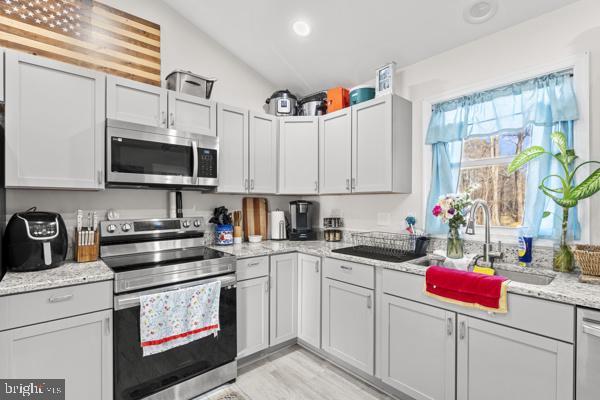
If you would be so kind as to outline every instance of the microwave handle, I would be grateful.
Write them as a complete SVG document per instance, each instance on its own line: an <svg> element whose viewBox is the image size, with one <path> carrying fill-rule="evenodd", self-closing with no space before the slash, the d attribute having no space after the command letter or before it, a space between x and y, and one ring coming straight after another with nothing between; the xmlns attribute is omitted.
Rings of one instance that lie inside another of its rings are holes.
<svg viewBox="0 0 600 400"><path fill-rule="evenodd" d="M194 184L196 184L198 176L198 145L196 141L192 140L191 144L192 148L193 160L193 165L192 180Z"/></svg>

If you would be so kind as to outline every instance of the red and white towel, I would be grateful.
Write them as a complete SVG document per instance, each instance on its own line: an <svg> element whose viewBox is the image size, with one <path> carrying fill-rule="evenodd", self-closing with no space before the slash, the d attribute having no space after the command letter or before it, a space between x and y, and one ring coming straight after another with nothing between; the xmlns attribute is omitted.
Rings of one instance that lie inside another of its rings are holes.
<svg viewBox="0 0 600 400"><path fill-rule="evenodd" d="M221 282L216 281L207 284L166 292L148 295L140 297L140 326L141 346L143 350L143 356L147 356L168 350L188 343L210 335L216 335L220 329L219 320L219 306Z"/></svg>

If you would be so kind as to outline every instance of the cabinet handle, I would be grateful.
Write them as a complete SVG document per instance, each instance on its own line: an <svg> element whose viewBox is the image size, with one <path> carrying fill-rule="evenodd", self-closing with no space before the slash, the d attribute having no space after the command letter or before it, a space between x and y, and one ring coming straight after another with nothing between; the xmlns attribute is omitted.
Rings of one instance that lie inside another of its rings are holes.
<svg viewBox="0 0 600 400"><path fill-rule="evenodd" d="M97 176L98 184L102 184L103 182L103 172L102 170L98 170L97 172Z"/></svg>
<svg viewBox="0 0 600 400"><path fill-rule="evenodd" d="M107 317L104 321L105 325L105 328L106 336L109 336L111 333L110 320L111 319Z"/></svg>
<svg viewBox="0 0 600 400"><path fill-rule="evenodd" d="M351 185L351 189L356 189L356 178L352 178L351 181L352 182Z"/></svg>
<svg viewBox="0 0 600 400"><path fill-rule="evenodd" d="M352 269L353 268L348 266L342 265L339 267L344 270L351 271Z"/></svg>
<svg viewBox="0 0 600 400"><path fill-rule="evenodd" d="M448 336L452 336L453 334L454 326L454 322L452 317L448 317L447 320L447 334Z"/></svg>
<svg viewBox="0 0 600 400"><path fill-rule="evenodd" d="M316 262L315 267L315 272L318 273L319 273L319 262Z"/></svg>
<svg viewBox="0 0 600 400"><path fill-rule="evenodd" d="M466 325L465 321L461 321L460 323L459 338L460 340L464 340L466 336Z"/></svg>
<svg viewBox="0 0 600 400"><path fill-rule="evenodd" d="M372 298L370 294L367 298L367 308L370 309L372 308Z"/></svg>
<svg viewBox="0 0 600 400"><path fill-rule="evenodd" d="M582 325L582 331L587 334L598 337L600 337L600 323L597 321L592 320L585 318L584 317Z"/></svg>
<svg viewBox="0 0 600 400"><path fill-rule="evenodd" d="M250 190L254 190L255 185L254 184L254 179L252 179L254 178L250 179Z"/></svg>
<svg viewBox="0 0 600 400"><path fill-rule="evenodd" d="M162 111L161 114L162 123L160 124L164 127L166 127L167 123L166 111Z"/></svg>
<svg viewBox="0 0 600 400"><path fill-rule="evenodd" d="M249 263L248 266L249 267L257 266L261 263L259 262L251 262L253 263Z"/></svg>
<svg viewBox="0 0 600 400"><path fill-rule="evenodd" d="M350 191L350 179L346 179L346 190L349 191Z"/></svg>
<svg viewBox="0 0 600 400"><path fill-rule="evenodd" d="M318 181L316 181L314 182L315 186L315 190L314 188L315 192L318 192Z"/></svg>
<svg viewBox="0 0 600 400"><path fill-rule="evenodd" d="M265 286L265 292L268 293L270 288L270 278L268 278Z"/></svg>
<svg viewBox="0 0 600 400"><path fill-rule="evenodd" d="M73 298L73 294L68 294L64 295L58 296L53 296L48 299L49 302L51 303L55 303L67 301Z"/></svg>
<svg viewBox="0 0 600 400"><path fill-rule="evenodd" d="M172 111L169 115L170 122L170 126L172 127L176 126L175 125L174 113Z"/></svg>
<svg viewBox="0 0 600 400"><path fill-rule="evenodd" d="M244 190L248 190L249 189L248 180L246 177L243 181L243 184Z"/></svg>

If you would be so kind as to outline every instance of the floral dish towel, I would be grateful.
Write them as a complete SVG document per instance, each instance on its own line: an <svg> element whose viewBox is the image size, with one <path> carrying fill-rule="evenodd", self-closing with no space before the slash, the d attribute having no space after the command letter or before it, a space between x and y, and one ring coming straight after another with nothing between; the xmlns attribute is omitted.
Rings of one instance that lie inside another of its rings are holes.
<svg viewBox="0 0 600 400"><path fill-rule="evenodd" d="M214 281L206 284L183 289L148 295L140 297L140 326L141 346L143 350L143 356L147 356L165 351L191 342L210 335L216 335L220 329L219 320L219 306L221 281Z"/></svg>

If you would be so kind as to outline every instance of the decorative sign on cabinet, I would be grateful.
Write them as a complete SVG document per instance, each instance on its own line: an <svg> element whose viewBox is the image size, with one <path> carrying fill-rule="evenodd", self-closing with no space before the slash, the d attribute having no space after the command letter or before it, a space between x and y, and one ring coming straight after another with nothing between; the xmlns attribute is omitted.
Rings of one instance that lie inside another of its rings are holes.
<svg viewBox="0 0 600 400"><path fill-rule="evenodd" d="M66 188L81 189L103 189L104 183L105 78L102 73L26 54L7 51L6 58L6 108L6 187Z"/></svg>

